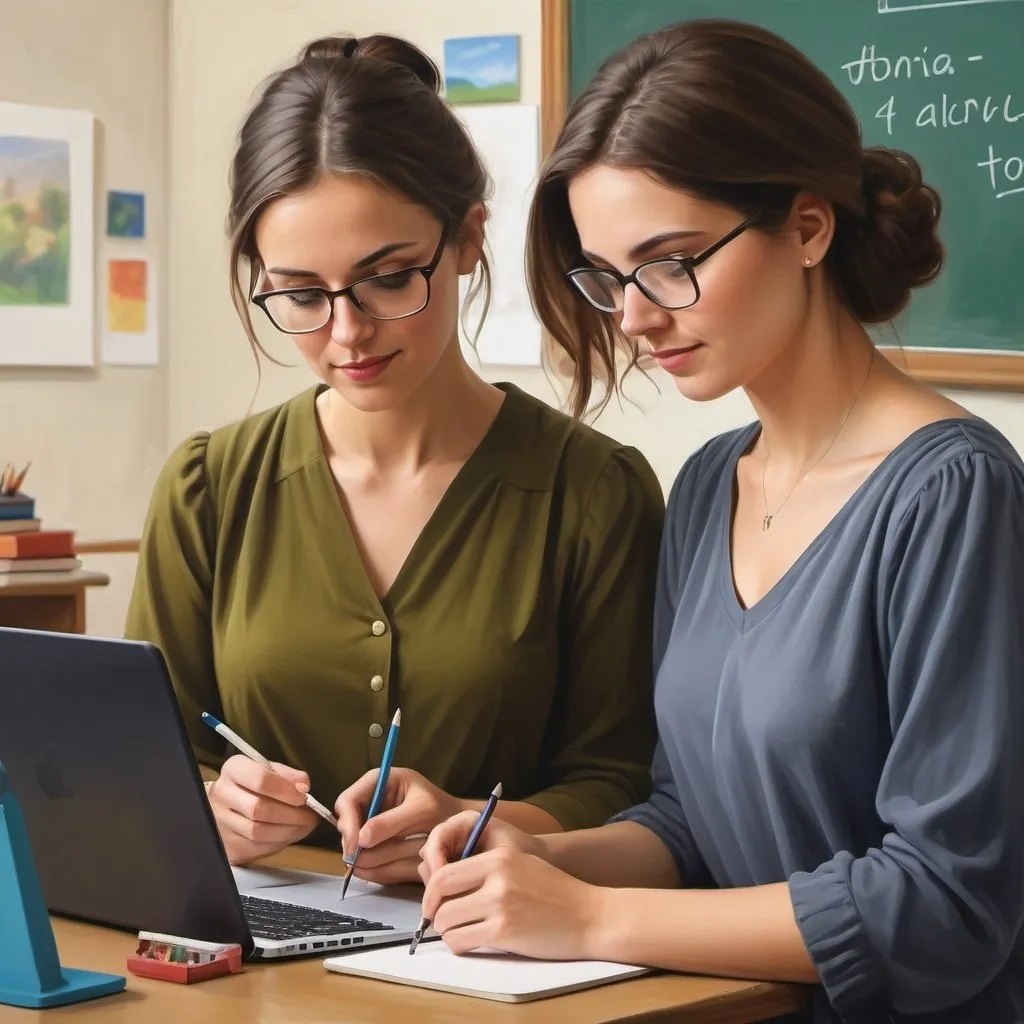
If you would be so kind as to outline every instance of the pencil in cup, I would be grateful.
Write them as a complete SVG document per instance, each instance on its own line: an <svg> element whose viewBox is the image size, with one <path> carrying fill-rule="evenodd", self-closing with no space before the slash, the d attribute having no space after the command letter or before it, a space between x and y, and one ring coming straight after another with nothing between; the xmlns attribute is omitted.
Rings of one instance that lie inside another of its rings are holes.
<svg viewBox="0 0 1024 1024"><path fill-rule="evenodd" d="M206 712L202 712L202 721L226 740L239 752L276 774L281 775L270 761L223 723L214 716ZM337 818L328 808L307 792L305 799L305 804L324 820L336 828L338 824Z"/></svg>
<svg viewBox="0 0 1024 1024"><path fill-rule="evenodd" d="M498 783L490 795L466 841L466 842L459 860L463 860L471 856L479 839L495 810L502 793L502 784ZM409 955L414 954L426 930L430 925L430 921L424 916L421 920L415 932L409 948Z"/></svg>
<svg viewBox="0 0 1024 1024"><path fill-rule="evenodd" d="M401 723L401 710L397 709L391 723L382 756L381 764L367 814L367 821L379 813L393 760ZM358 846L350 858L346 857L347 867L343 883L341 899L344 899L362 848Z"/></svg>

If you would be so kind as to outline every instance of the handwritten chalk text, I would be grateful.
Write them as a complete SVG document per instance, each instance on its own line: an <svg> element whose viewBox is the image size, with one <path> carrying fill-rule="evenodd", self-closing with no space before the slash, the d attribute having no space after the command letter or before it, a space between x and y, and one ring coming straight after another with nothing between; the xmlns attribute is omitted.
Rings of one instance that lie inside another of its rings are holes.
<svg viewBox="0 0 1024 1024"><path fill-rule="evenodd" d="M852 85L857 86L868 80L877 84L892 79L910 79L916 77L933 77L952 76L955 72L951 55L944 53L929 56L927 45L923 49L921 55L902 55L892 58L878 53L876 43L862 46L861 56L841 66L846 72Z"/></svg>
<svg viewBox="0 0 1024 1024"><path fill-rule="evenodd" d="M1024 124L1024 99L1016 99L1012 94L975 96L967 95L969 85L961 95L945 90L922 104L922 96L910 104L895 83L915 79L947 78L956 74L953 57L950 53L931 53L926 45L915 55L883 53L877 44L863 44L859 57L840 65L851 85L867 87L888 82L894 90L876 111L874 117L883 121L886 136L894 135L897 123L911 123L920 130L946 130L968 126ZM1024 194L1024 156L999 154L995 145L988 145L988 159L976 161L977 167L987 172L993 195L997 198ZM973 53L963 58L968 65L984 61L984 54Z"/></svg>
<svg viewBox="0 0 1024 1024"><path fill-rule="evenodd" d="M1018 106L1010 94L1000 101L988 96L982 102L975 98L967 98L960 101L951 101L947 93L942 93L941 102L928 103L919 112L916 121L917 127L956 127L978 122L979 118L987 124L997 118L1011 125L1024 118L1024 104Z"/></svg>
<svg viewBox="0 0 1024 1024"><path fill-rule="evenodd" d="M1024 194L1024 158L1018 156L1004 157L996 155L994 146L989 145L988 149L989 153L988 159L978 162L977 166L988 170L991 184L993 191L998 199L1017 194Z"/></svg>

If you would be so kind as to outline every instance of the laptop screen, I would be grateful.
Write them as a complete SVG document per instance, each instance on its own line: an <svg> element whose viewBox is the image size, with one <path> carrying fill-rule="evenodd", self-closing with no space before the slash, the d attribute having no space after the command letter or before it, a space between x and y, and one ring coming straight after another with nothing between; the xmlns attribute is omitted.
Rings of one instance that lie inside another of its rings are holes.
<svg viewBox="0 0 1024 1024"><path fill-rule="evenodd" d="M247 955L254 948L230 869L203 788L161 653L154 646L139 642L0 628L0 759L6 763L9 785L21 805L47 905L53 912L134 931L146 930L218 942L239 942Z"/></svg>

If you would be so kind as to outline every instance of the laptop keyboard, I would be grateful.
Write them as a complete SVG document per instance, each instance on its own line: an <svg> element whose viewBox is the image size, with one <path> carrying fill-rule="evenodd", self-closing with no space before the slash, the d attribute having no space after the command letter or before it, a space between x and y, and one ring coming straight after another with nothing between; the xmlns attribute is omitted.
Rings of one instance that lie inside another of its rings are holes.
<svg viewBox="0 0 1024 1024"><path fill-rule="evenodd" d="M300 939L315 935L332 936L359 932L393 930L392 926L338 913L257 898L250 895L241 895L243 910L251 931L255 937L273 940L285 940Z"/></svg>

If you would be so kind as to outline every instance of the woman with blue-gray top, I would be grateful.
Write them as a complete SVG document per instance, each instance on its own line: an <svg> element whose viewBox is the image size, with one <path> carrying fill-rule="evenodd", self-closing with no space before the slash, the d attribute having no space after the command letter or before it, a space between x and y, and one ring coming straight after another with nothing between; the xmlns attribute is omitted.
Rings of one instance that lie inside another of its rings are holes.
<svg viewBox="0 0 1024 1024"><path fill-rule="evenodd" d="M671 970L805 983L813 987L801 1022L1007 1024L1024 1018L1024 630L1024 463L995 428L904 374L876 350L864 326L887 322L942 268L938 198L909 154L863 147L855 114L827 77L778 36L737 22L682 23L638 40L607 62L574 104L539 181L531 216L528 261L532 291L546 327L574 364L577 409L589 404L593 376L614 382L616 358L648 352L689 400L706 401L743 387L757 414L757 423L711 440L685 463L671 494L660 564L654 631L658 733L651 798L596 829L537 838L492 821L473 858L453 864L476 815L460 815L435 828L423 851L424 913L455 952L487 945L536 957L623 961Z"/></svg>

